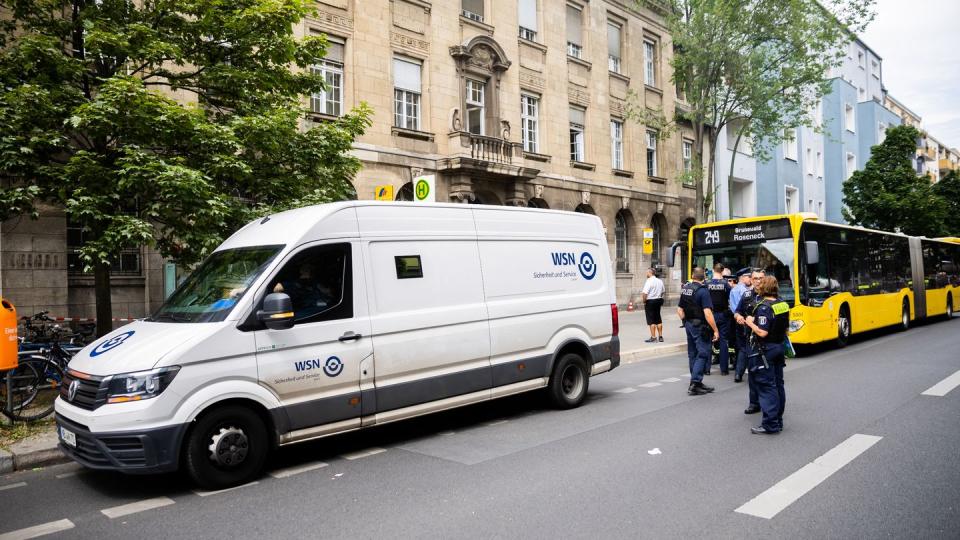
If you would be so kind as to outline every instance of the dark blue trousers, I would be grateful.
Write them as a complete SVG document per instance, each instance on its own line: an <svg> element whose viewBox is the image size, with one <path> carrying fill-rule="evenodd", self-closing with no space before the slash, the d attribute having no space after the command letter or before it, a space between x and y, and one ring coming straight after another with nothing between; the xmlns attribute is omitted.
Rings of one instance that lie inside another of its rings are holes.
<svg viewBox="0 0 960 540"><path fill-rule="evenodd" d="M709 365L711 352L711 336L707 335L704 329L710 327L704 322L696 326L685 320L684 325L687 334L688 358L691 377L691 382L702 382L704 372Z"/></svg>
<svg viewBox="0 0 960 540"><path fill-rule="evenodd" d="M761 425L769 431L780 431L783 427L783 415L785 408L785 395L783 379L784 360L782 349L778 346L767 345L767 369L761 365L757 367L751 366L750 377L756 384L762 415Z"/></svg>
<svg viewBox="0 0 960 540"><path fill-rule="evenodd" d="M718 328L719 338L716 344L719 350L718 358L720 371L724 374L728 373L730 364L729 357L729 346L731 329L730 325L735 323L728 312L724 311L714 313L715 322Z"/></svg>
<svg viewBox="0 0 960 540"><path fill-rule="evenodd" d="M737 339L737 355L735 373L735 377L742 377L746 371L747 367L747 357L749 353L749 349L747 335L749 331L746 327L739 325L734 321L733 323L736 327L734 331ZM748 385L748 404L759 406L759 402L758 393L754 378L748 375L747 379Z"/></svg>

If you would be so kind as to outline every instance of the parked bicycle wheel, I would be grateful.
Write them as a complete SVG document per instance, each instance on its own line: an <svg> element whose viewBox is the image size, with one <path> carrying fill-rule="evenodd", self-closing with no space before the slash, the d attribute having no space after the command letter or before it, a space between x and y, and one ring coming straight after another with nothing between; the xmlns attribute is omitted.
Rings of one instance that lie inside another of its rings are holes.
<svg viewBox="0 0 960 540"><path fill-rule="evenodd" d="M32 357L27 359L21 359L19 366L13 372L8 386L6 379L2 381L0 393L2 398L3 413L13 421L31 421L41 419L53 413L56 398L59 394L64 375L63 370L55 363L41 357ZM7 393L11 397L9 409L6 407L8 400Z"/></svg>

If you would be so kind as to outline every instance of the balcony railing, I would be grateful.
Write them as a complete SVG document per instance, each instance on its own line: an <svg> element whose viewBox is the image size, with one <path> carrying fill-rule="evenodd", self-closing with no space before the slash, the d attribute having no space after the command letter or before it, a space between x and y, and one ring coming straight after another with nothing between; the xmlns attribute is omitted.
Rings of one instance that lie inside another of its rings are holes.
<svg viewBox="0 0 960 540"><path fill-rule="evenodd" d="M474 159L499 163L509 163L513 156L513 144L502 139L474 134L469 134L470 153L470 157Z"/></svg>

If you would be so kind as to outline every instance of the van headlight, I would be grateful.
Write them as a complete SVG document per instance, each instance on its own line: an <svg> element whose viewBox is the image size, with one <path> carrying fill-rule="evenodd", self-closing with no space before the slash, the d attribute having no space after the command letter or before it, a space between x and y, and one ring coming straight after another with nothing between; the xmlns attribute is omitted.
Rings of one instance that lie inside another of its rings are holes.
<svg viewBox="0 0 960 540"><path fill-rule="evenodd" d="M172 366L146 371L114 375L107 382L107 389L106 403L119 403L149 399L158 396L171 382L179 371L180 366Z"/></svg>
<svg viewBox="0 0 960 540"><path fill-rule="evenodd" d="M789 332L791 333L799 331L804 325L804 322L801 320L790 320L789 323Z"/></svg>

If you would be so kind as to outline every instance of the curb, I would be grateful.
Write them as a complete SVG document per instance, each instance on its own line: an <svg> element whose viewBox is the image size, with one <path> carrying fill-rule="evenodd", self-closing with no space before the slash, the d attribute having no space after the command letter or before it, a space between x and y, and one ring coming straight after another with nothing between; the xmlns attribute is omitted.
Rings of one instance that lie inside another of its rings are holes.
<svg viewBox="0 0 960 540"><path fill-rule="evenodd" d="M0 474L63 463L71 460L60 450L58 440L53 437L53 445L21 452L10 451L0 449ZM686 342L632 350L621 353L621 365L637 363L664 356L680 353L686 350Z"/></svg>

